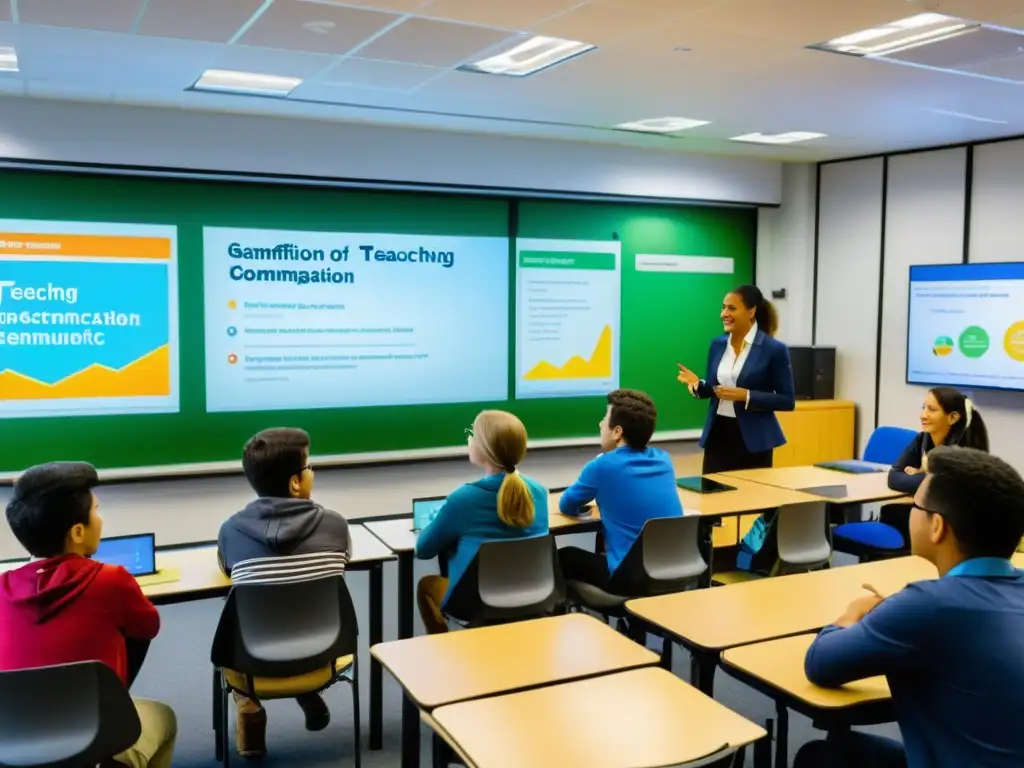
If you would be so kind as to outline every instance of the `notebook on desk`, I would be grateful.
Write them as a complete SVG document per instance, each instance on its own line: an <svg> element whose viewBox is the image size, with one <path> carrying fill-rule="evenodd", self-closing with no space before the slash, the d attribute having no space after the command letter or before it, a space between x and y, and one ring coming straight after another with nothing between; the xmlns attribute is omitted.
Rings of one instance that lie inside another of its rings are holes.
<svg viewBox="0 0 1024 768"><path fill-rule="evenodd" d="M838 461L827 461L817 463L813 466L853 474L866 474L886 471L877 465L857 460L840 460Z"/></svg>
<svg viewBox="0 0 1024 768"><path fill-rule="evenodd" d="M700 476L677 477L676 483L679 488L702 494L716 493L721 492L735 490L735 487L710 479Z"/></svg>

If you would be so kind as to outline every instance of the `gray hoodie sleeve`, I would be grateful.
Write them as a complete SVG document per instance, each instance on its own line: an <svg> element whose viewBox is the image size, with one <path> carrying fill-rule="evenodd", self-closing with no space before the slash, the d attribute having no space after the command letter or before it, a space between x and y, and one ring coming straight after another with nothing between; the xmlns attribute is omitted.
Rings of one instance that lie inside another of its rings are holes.
<svg viewBox="0 0 1024 768"><path fill-rule="evenodd" d="M324 508L324 516L314 536L316 540L316 548L322 551L344 552L350 559L353 554L348 522L341 514Z"/></svg>

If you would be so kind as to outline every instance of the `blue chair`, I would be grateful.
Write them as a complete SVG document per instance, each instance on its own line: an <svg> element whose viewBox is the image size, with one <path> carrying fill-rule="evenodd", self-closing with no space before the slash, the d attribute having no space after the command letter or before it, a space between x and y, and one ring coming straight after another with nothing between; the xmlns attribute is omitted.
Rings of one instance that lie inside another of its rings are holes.
<svg viewBox="0 0 1024 768"><path fill-rule="evenodd" d="M859 521L840 524L833 529L833 545L835 550L857 556L863 561L904 554L909 546L897 529L885 523L874 521ZM892 464L916 435L914 431L900 427L882 426L874 430L864 451L863 461L884 464Z"/></svg>

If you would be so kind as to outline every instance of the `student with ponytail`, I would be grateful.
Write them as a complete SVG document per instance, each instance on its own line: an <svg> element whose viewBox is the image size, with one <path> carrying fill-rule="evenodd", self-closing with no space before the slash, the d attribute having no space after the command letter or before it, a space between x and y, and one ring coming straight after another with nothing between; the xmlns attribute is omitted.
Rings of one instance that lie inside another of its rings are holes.
<svg viewBox="0 0 1024 768"><path fill-rule="evenodd" d="M984 421L970 399L954 387L942 386L930 389L925 395L920 415L921 430L891 467L888 477L889 488L911 495L916 493L927 473L929 452L937 446L954 446L974 448L985 452L989 451L988 433ZM882 507L880 517L881 521L897 529L909 544L909 507L904 504L889 504Z"/></svg>
<svg viewBox="0 0 1024 768"><path fill-rule="evenodd" d="M461 486L451 493L432 521L419 535L415 555L421 559L431 559L443 554L448 556L448 578L431 574L420 579L417 590L417 602L424 625L429 635L448 631L444 608L456 584L472 562L481 544L489 540L529 537L546 534L548 530L548 491L543 485L519 473L518 468L526 454L527 436L525 427L515 415L504 411L487 410L480 413L468 431L470 462L484 471L483 478Z"/></svg>

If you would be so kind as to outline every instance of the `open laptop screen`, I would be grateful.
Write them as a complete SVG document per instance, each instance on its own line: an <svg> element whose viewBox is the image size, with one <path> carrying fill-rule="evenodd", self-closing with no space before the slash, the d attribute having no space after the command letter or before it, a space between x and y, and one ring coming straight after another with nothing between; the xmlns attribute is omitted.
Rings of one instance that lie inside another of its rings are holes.
<svg viewBox="0 0 1024 768"><path fill-rule="evenodd" d="M434 518L439 510L444 504L446 497L441 497L419 498L413 500L412 504L413 510L413 529L416 533L424 529Z"/></svg>
<svg viewBox="0 0 1024 768"><path fill-rule="evenodd" d="M130 573L134 576L144 576L156 573L155 560L155 535L150 533L103 538L93 559L104 563L123 566Z"/></svg>

